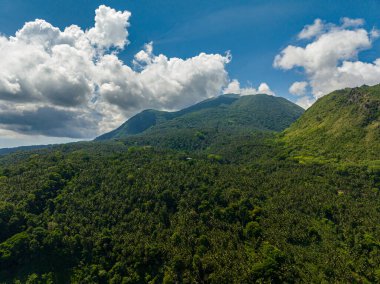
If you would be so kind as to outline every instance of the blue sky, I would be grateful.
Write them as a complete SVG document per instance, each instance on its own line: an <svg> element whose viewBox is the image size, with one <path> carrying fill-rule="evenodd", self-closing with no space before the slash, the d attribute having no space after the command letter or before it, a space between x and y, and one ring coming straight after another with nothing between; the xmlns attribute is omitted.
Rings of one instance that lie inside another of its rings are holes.
<svg viewBox="0 0 380 284"><path fill-rule="evenodd" d="M55 0L43 1L0 0L0 33L7 37L11 36L27 22L40 18L62 30L73 23L85 30L94 26L94 11L103 4L119 11L129 10L132 14L129 20L128 38L130 42L117 57L130 65L135 54L144 48L144 44L153 41L155 54L164 54L169 58L176 57L185 59L196 56L202 52L209 54L223 54L230 50L233 60L225 66L230 80L238 79L241 87L252 86L256 88L264 81L278 95L296 102L297 96L289 94L289 88L294 81L312 81L302 68L273 68L274 58L289 45L305 46L307 42L296 38L305 25L310 25L318 18L327 23L338 25L343 17L354 19L360 18L366 22L360 27L368 31L380 26L380 1L327 1L251 1L195 0L189 1L125 0L121 1L73 0L59 1ZM30 139L25 138L29 133L22 132L23 138L0 139L0 147L35 143L33 142L56 141L43 133L33 132ZM371 62L378 58L380 53L380 41L374 39L370 48L357 48L363 49L355 59L364 62ZM62 136L59 141L67 141Z"/></svg>
<svg viewBox="0 0 380 284"><path fill-rule="evenodd" d="M302 75L278 70L272 67L274 57L281 49L295 41L295 37L304 25L312 23L317 17L329 22L338 23L341 17L364 18L367 27L380 26L380 1L331 0L305 1L294 0L278 1L252 1L194 0L190 1L172 0L162 1L154 0L90 1L54 0L44 1L0 0L0 32L12 36L25 22L40 18L62 28L74 23L84 28L91 27L93 23L94 11L99 5L104 4L119 10L128 10L132 12L130 32L130 44L121 55L124 60L131 60L134 54L140 50L145 43L153 41L155 45L155 51L171 57L191 57L201 52L214 53L223 53L228 50L232 52L233 59L227 68L231 78L237 78L243 84L250 82L255 86L263 81L268 83L275 92L282 96L292 99L287 92L290 84L293 80L302 79ZM363 60L371 60L380 54L380 45L363 55Z"/></svg>

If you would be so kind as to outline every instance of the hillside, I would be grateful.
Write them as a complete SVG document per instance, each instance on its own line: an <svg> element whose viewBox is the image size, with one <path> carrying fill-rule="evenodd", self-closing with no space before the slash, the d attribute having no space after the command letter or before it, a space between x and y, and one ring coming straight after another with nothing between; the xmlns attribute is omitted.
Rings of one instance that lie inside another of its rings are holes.
<svg viewBox="0 0 380 284"><path fill-rule="evenodd" d="M151 109L142 111L129 119L118 128L110 132L103 134L94 140L99 141L111 139L122 138L127 136L141 133L150 128L154 126L176 118L185 114L198 111L204 109L210 108L217 107L221 105L227 105L233 102L239 98L233 95L225 95L215 98L206 100L194 105L179 111L173 112L169 112L153 110Z"/></svg>
<svg viewBox="0 0 380 284"><path fill-rule="evenodd" d="M338 119L343 115L355 131L342 137L369 141L349 148L360 161L377 158L374 125L378 125L378 87L364 88L338 91L320 100L283 133L278 133L302 114L302 109L283 99L262 95L241 97L222 96L174 113L147 110L132 118L105 140L57 145L43 149L23 151L0 156L0 283L292 283L378 283L380 279L380 209L380 170L363 163L347 163L343 156L345 149L335 149L323 142L335 143L331 137L342 135L350 127ZM325 156L307 156L312 146Z"/></svg>
<svg viewBox="0 0 380 284"><path fill-rule="evenodd" d="M277 156L269 151L266 160L255 160L255 154L263 149L247 142L248 151L235 151L235 140L223 146L226 152L231 148L237 162L232 163L214 156L170 150L161 150L150 147L129 147L119 142L95 142L65 145L23 154L13 153L0 166L0 283L15 283L16 279L23 283L270 283L297 282L301 283L372 282L380 280L378 270L380 264L379 251L379 182L378 173L370 172L365 167L350 167L343 171L331 165L301 164Z"/></svg>
<svg viewBox="0 0 380 284"><path fill-rule="evenodd" d="M380 160L380 85L370 87L365 85L359 88L349 88L333 92L321 98L311 107L289 128L285 131L283 139L288 146L292 149L294 154L304 160L317 159L332 159L338 161L340 160L348 162Z"/></svg>
<svg viewBox="0 0 380 284"><path fill-rule="evenodd" d="M195 128L200 130L204 129L235 130L239 129L250 130L277 131L282 131L298 118L303 113L303 109L283 98L264 95L257 95L240 97L236 95L224 95L211 99L209 99L182 110L175 112L168 112L152 110L146 110L138 114L131 118L118 128L97 138L97 141L120 138L125 138L132 135L139 134L146 134L151 135L155 133L160 135L164 135L173 130Z"/></svg>

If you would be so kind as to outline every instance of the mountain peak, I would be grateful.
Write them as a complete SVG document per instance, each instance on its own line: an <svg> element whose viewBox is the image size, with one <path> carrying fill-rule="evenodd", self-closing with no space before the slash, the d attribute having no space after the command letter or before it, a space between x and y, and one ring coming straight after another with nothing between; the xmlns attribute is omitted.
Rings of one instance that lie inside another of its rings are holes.
<svg viewBox="0 0 380 284"><path fill-rule="evenodd" d="M103 140L127 137L131 135L140 134L153 130L173 128L177 129L182 128L206 128L210 129L218 127L231 128L241 128L268 131L282 131L298 118L303 112L302 108L290 102L283 98L270 96L265 94L257 95L241 96L234 94L226 94L214 98L208 99L187 108L174 112L169 112L153 110L145 110L134 116L128 120L118 128L95 139L98 140Z"/></svg>

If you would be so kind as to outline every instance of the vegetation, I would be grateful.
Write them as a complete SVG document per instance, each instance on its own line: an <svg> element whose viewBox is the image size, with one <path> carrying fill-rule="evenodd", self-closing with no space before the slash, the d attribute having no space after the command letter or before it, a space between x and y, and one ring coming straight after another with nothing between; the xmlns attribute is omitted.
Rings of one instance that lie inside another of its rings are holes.
<svg viewBox="0 0 380 284"><path fill-rule="evenodd" d="M283 98L275 97L262 94L253 96L222 95L216 98L206 100L195 105L177 112L167 112L152 110L146 110L138 114L130 119L117 129L101 136L96 139L97 141L112 139L122 139L131 135L140 134L144 135L157 134L161 136L165 136L171 132L179 129L183 130L189 128L218 130L229 133L232 130L241 129L245 131L252 130L282 131L298 118L303 112L302 108L290 102Z"/></svg>
<svg viewBox="0 0 380 284"><path fill-rule="evenodd" d="M289 142L296 130L301 135L305 119L312 119L313 107L283 135L269 130L283 129L281 118L258 122L265 113L245 117L246 112L236 104L252 98L235 100L228 107L217 104L206 111L199 110L165 122L142 132L115 140L61 145L38 150L15 152L0 158L0 283L296 283L368 283L380 281L380 169L374 166L379 154L356 154L357 163L328 153L326 148L323 156L299 157L312 148L290 147ZM233 109L233 105L240 110L242 116L236 116L232 127L229 121L234 110L223 120L213 108ZM336 111L329 111L323 119L329 121ZM196 120L198 116L208 116L208 121ZM219 127L215 127L212 117L219 121ZM267 100L267 96L259 96L258 100ZM273 124L272 128L262 126L266 123ZM278 100L269 99L276 105ZM377 118L368 124L376 123Z"/></svg>
<svg viewBox="0 0 380 284"><path fill-rule="evenodd" d="M356 163L357 161L370 162L376 160L380 168L380 84L372 87L366 86L358 88L339 90L321 98L311 108L306 111L304 115L289 128L285 131L284 140L293 150L295 156L315 158L335 159L339 161L350 162Z"/></svg>

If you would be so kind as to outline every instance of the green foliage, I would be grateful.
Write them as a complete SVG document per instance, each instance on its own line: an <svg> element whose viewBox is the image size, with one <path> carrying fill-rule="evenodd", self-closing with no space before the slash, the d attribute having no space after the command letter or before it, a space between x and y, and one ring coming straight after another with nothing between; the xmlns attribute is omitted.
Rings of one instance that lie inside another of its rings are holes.
<svg viewBox="0 0 380 284"><path fill-rule="evenodd" d="M235 131L239 129L246 132L254 130L281 131L287 127L299 117L303 113L303 109L285 99L266 95L258 95L241 97L232 95L223 95L215 98L206 100L188 108L175 112L165 112L153 110L146 110L134 116L118 128L97 138L98 141L110 139L121 139L138 134L143 137L166 137L171 134L173 130L195 129L210 129L222 132L229 131ZM207 135L201 131L193 131L194 137L200 140L204 140Z"/></svg>
<svg viewBox="0 0 380 284"><path fill-rule="evenodd" d="M302 117L293 124L290 128L285 131L283 140L292 150L294 155L302 162L322 162L329 160L338 161L348 163L380 163L380 85L370 87L364 86L359 88L347 89L336 91L319 99L311 108L306 111Z"/></svg>
<svg viewBox="0 0 380 284"><path fill-rule="evenodd" d="M222 96L219 101L210 100L182 111L176 118L162 117L162 113L154 116L143 133L132 135L117 141L87 142L55 146L40 150L15 152L0 158L0 283L377 283L380 278L380 176L378 159L368 149L377 138L355 149L343 143L337 144L344 149L337 151L323 144L315 155L297 139L303 135L305 120L329 121L328 116L313 117L313 107L282 136L268 130L281 130L301 112L290 105L285 107L287 115L283 115L285 101L265 96L255 96L238 99L234 96ZM369 113L361 122L364 128L377 122L376 111L370 102L364 111ZM267 117L257 109L268 109L268 103L275 110ZM340 106L345 104L340 91L336 96ZM317 132L311 132L329 138L331 133ZM355 95L348 95L349 100L363 100ZM346 146L352 158L343 154ZM288 144L294 138L295 148ZM357 149L364 150L362 159ZM369 96L373 89L367 88Z"/></svg>
<svg viewBox="0 0 380 284"><path fill-rule="evenodd" d="M328 163L315 163L300 164L289 159L283 159L283 147L264 135L252 144L249 152L235 150L245 141L236 141L219 148L225 153L234 153L233 159L223 158L225 162L221 163L212 155L200 152L186 153L149 147L129 147L114 143L95 143L57 147L26 157L14 158L12 163L6 163L7 175L1 186L1 203L0 276L1 282L12 283L16 280L33 283L69 283L154 283L203 282L210 283L233 282L330 282L341 281L352 282L356 279L376 281L380 264L379 228L376 221L380 219L379 200L379 175L361 166L337 167ZM260 144L269 146L262 148L255 146ZM250 151L258 151L247 157Z"/></svg>
<svg viewBox="0 0 380 284"><path fill-rule="evenodd" d="M221 155L213 154L208 154L207 158L211 161L216 162L222 162L223 159Z"/></svg>

